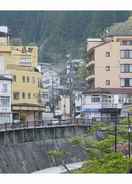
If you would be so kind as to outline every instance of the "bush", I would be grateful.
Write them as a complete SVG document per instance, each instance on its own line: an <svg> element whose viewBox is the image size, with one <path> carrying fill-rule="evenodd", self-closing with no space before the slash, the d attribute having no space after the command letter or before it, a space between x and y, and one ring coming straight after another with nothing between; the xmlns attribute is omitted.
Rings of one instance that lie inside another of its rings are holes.
<svg viewBox="0 0 132 184"><path fill-rule="evenodd" d="M79 173L128 173L129 170L132 166L132 159L129 160L128 158L124 157L124 155L120 153L113 153L115 152L107 154L105 156L97 160L97 159L90 160L85 163L83 167L79 170Z"/></svg>

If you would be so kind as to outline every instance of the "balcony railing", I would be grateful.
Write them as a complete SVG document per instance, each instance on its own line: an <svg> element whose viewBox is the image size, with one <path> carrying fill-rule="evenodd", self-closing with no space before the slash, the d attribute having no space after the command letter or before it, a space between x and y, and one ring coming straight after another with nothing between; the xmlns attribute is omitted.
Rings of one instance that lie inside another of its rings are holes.
<svg viewBox="0 0 132 184"><path fill-rule="evenodd" d="M58 119L46 120L30 121L23 122L11 123L6 123L0 124L0 132L16 130L26 129L43 128L47 128L64 127L83 126L88 127L90 126L90 122L92 122L88 119L81 118L79 119L64 119L66 120Z"/></svg>
<svg viewBox="0 0 132 184"><path fill-rule="evenodd" d="M88 60L87 67L88 67L93 64L95 64L95 61L93 60L89 61Z"/></svg>
<svg viewBox="0 0 132 184"><path fill-rule="evenodd" d="M118 104L108 103L102 102L98 102L96 103L91 103L83 105L84 108L94 108L98 109L105 108L121 108L122 106L122 104Z"/></svg>
<svg viewBox="0 0 132 184"><path fill-rule="evenodd" d="M89 75L91 74L89 74L86 79L87 80L93 79L95 76L94 74Z"/></svg>

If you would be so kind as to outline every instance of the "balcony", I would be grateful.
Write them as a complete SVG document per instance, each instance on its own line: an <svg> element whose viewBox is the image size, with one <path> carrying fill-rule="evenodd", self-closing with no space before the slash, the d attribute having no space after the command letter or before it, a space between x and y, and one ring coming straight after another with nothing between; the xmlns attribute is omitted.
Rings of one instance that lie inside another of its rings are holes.
<svg viewBox="0 0 132 184"><path fill-rule="evenodd" d="M89 74L87 78L86 77L87 82L89 80L91 80L95 78L95 74Z"/></svg>
<svg viewBox="0 0 132 184"><path fill-rule="evenodd" d="M92 60L88 62L86 66L88 67L92 65L93 64L94 66L95 62L96 61Z"/></svg>
<svg viewBox="0 0 132 184"><path fill-rule="evenodd" d="M107 103L102 103L101 106L103 108L120 108L118 109L122 108L122 104L118 103L119 104Z"/></svg>
<svg viewBox="0 0 132 184"><path fill-rule="evenodd" d="M92 109L95 110L99 109L103 109L106 108L106 109L110 108L114 108L121 109L122 108L122 104L117 104L109 103L100 102L96 103L91 103L84 105L82 105L82 109L88 109L86 110L90 109L88 110Z"/></svg>

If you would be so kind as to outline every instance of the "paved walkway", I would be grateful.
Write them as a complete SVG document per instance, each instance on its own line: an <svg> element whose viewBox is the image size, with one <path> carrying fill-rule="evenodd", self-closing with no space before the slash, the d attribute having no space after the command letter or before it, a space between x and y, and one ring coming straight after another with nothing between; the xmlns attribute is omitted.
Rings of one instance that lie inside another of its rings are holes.
<svg viewBox="0 0 132 184"><path fill-rule="evenodd" d="M65 166L59 165L61 166L47 168L42 170L33 172L33 173L38 174L45 173L54 174L65 173L68 171L63 167ZM68 164L66 165L70 171L81 168L83 164L83 162L75 162L77 163Z"/></svg>

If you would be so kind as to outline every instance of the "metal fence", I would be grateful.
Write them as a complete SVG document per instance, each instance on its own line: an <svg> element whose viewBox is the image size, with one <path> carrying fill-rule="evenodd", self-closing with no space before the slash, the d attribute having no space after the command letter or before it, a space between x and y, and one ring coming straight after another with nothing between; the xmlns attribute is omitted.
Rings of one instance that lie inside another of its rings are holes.
<svg viewBox="0 0 132 184"><path fill-rule="evenodd" d="M96 116L91 119L85 118L76 118L62 119L43 120L37 121L30 121L15 123L6 123L0 124L0 131L4 131L20 129L24 129L37 128L41 128L45 127L46 128L51 127L55 127L72 126L84 126L89 127L94 126L95 123L100 122L112 123L114 124L115 122L119 124L119 123L123 118L122 118L118 116L112 117L113 118L107 117L98 117Z"/></svg>
<svg viewBox="0 0 132 184"><path fill-rule="evenodd" d="M39 128L41 128L55 127L72 126L90 126L90 125L92 121L87 119L67 119L65 120L46 120L34 121L30 121L15 123L6 123L0 124L0 131L5 131L21 129Z"/></svg>

